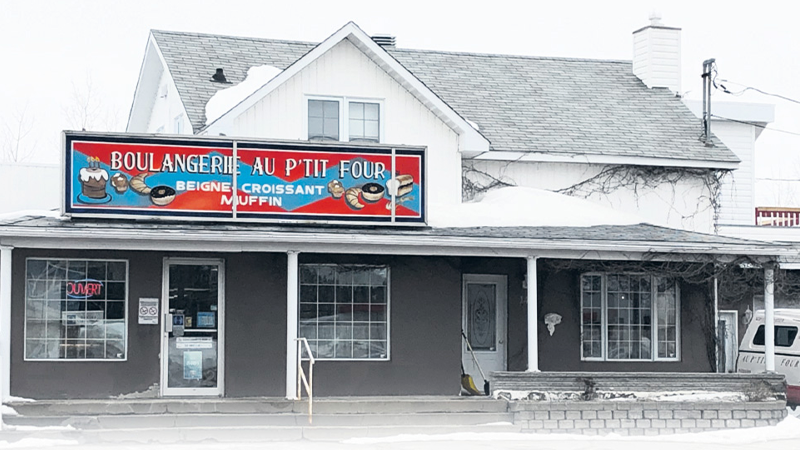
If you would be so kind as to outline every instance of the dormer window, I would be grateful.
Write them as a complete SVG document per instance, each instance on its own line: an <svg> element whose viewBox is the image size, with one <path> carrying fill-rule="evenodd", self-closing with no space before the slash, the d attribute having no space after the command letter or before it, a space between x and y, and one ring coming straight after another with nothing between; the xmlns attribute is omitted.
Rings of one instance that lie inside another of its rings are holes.
<svg viewBox="0 0 800 450"><path fill-rule="evenodd" d="M307 99L307 135L309 140L357 141L381 143L381 126L382 102L378 100L372 100L341 98L317 98Z"/></svg>

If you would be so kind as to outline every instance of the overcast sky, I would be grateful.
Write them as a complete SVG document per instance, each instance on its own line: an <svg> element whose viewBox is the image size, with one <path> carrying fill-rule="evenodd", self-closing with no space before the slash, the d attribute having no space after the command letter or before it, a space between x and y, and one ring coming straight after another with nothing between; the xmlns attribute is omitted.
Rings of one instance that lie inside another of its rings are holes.
<svg viewBox="0 0 800 450"><path fill-rule="evenodd" d="M722 2L623 0L585 1L434 1L299 1L194 0L190 1L0 0L0 139L5 125L16 127L24 110L26 124L33 128L23 146L36 149L33 161L58 162L60 130L70 128L76 116L74 95L85 99L88 84L96 101L96 128L126 121L150 28L320 42L351 19L369 34L386 33L396 35L398 47L528 55L631 60L632 31L647 25L650 12L659 11L665 25L682 28L683 89L689 98L700 98L702 60L716 57L720 78L800 100L800 48L799 1ZM767 130L757 142L757 177L800 178L800 136ZM739 97L716 93L713 101L745 101L775 104L777 117L771 128L800 133L800 105L752 92Z"/></svg>

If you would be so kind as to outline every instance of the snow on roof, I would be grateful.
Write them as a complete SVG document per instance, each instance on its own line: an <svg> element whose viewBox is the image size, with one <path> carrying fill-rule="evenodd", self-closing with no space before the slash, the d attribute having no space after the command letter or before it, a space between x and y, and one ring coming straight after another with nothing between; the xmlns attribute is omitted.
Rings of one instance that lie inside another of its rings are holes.
<svg viewBox="0 0 800 450"><path fill-rule="evenodd" d="M205 107L206 117L206 125L210 124L219 118L259 89L276 76L282 72L282 70L270 65L253 66L248 70L246 79L240 83L229 88L218 91L210 98Z"/></svg>
<svg viewBox="0 0 800 450"><path fill-rule="evenodd" d="M429 225L436 227L473 227L490 226L503 227L526 226L558 226L585 227L601 225L630 225L646 223L645 219L635 215L618 211L608 207L582 199L539 189L524 187L506 187L489 191L480 200L453 205L431 204L429 208Z"/></svg>

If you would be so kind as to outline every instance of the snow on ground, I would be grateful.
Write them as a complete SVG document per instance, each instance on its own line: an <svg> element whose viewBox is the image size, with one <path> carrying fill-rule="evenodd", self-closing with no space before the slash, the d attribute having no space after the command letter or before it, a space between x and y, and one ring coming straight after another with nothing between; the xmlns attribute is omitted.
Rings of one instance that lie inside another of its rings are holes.
<svg viewBox="0 0 800 450"><path fill-rule="evenodd" d="M19 414L14 409L6 405L0 405L0 417L5 416L16 416Z"/></svg>
<svg viewBox="0 0 800 450"><path fill-rule="evenodd" d="M647 222L642 218L632 214L624 213L602 205L585 200L544 190L525 187L506 187L489 191L481 200L452 205L436 204L432 203L428 209L430 226L438 227L518 226L560 226L583 227L599 225L630 225Z"/></svg>
<svg viewBox="0 0 800 450"><path fill-rule="evenodd" d="M374 449L391 450L416 450L439 449L474 450L494 449L581 450L597 449L620 450L663 450L679 448L683 450L740 450L795 449L800 443L800 411L791 411L789 416L776 426L673 435L628 437L611 434L604 436L589 436L565 434L539 434L484 432L456 433L435 435L401 434L387 437L357 438L326 442L300 440L287 442L220 442L209 440L193 443L159 444L158 430L145 429L135 433L146 433L150 441L145 443L125 442L84 444L79 434L49 439L30 437L10 442L2 439L4 434L0 432L0 449L20 448L49 450L63 448L84 448L94 450L112 448L116 450L248 450L263 449L310 450L325 449L332 450L347 449L370 450ZM247 431L243 429L238 438L245 441Z"/></svg>
<svg viewBox="0 0 800 450"><path fill-rule="evenodd" d="M61 439L50 439L30 438L26 438L21 440L13 442L0 441L0 449L38 449L47 448L49 449L61 447L73 447L79 443L77 441Z"/></svg>
<svg viewBox="0 0 800 450"><path fill-rule="evenodd" d="M263 65L250 68L244 81L229 88L216 92L206 105L206 125L210 124L229 111L238 104L254 93L272 79L283 71L270 65Z"/></svg>

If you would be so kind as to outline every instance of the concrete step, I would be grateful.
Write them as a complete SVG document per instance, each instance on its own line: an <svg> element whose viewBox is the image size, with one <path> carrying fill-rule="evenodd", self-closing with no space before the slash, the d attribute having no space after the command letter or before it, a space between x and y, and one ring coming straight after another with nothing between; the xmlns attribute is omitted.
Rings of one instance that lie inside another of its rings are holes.
<svg viewBox="0 0 800 450"><path fill-rule="evenodd" d="M67 426L83 430L108 429L195 428L211 427L224 428L298 427L309 426L308 416L304 414L285 413L283 414L178 414L138 415L62 416L8 416L4 418L5 424L13 426L57 427ZM314 414L312 418L314 427L363 427L386 426L468 426L501 423L512 423L513 413L490 413L424 413L402 414L330 414L326 413Z"/></svg>
<svg viewBox="0 0 800 450"><path fill-rule="evenodd" d="M23 416L77 416L157 414L254 414L307 413L308 405L306 401L292 401L278 398L202 399L159 398L155 399L60 400L40 400L33 402L13 402L7 404ZM406 397L370 397L322 398L314 400L314 412L318 414L411 414L444 412L449 413L501 413L507 411L507 401L481 397L441 397L410 396Z"/></svg>

